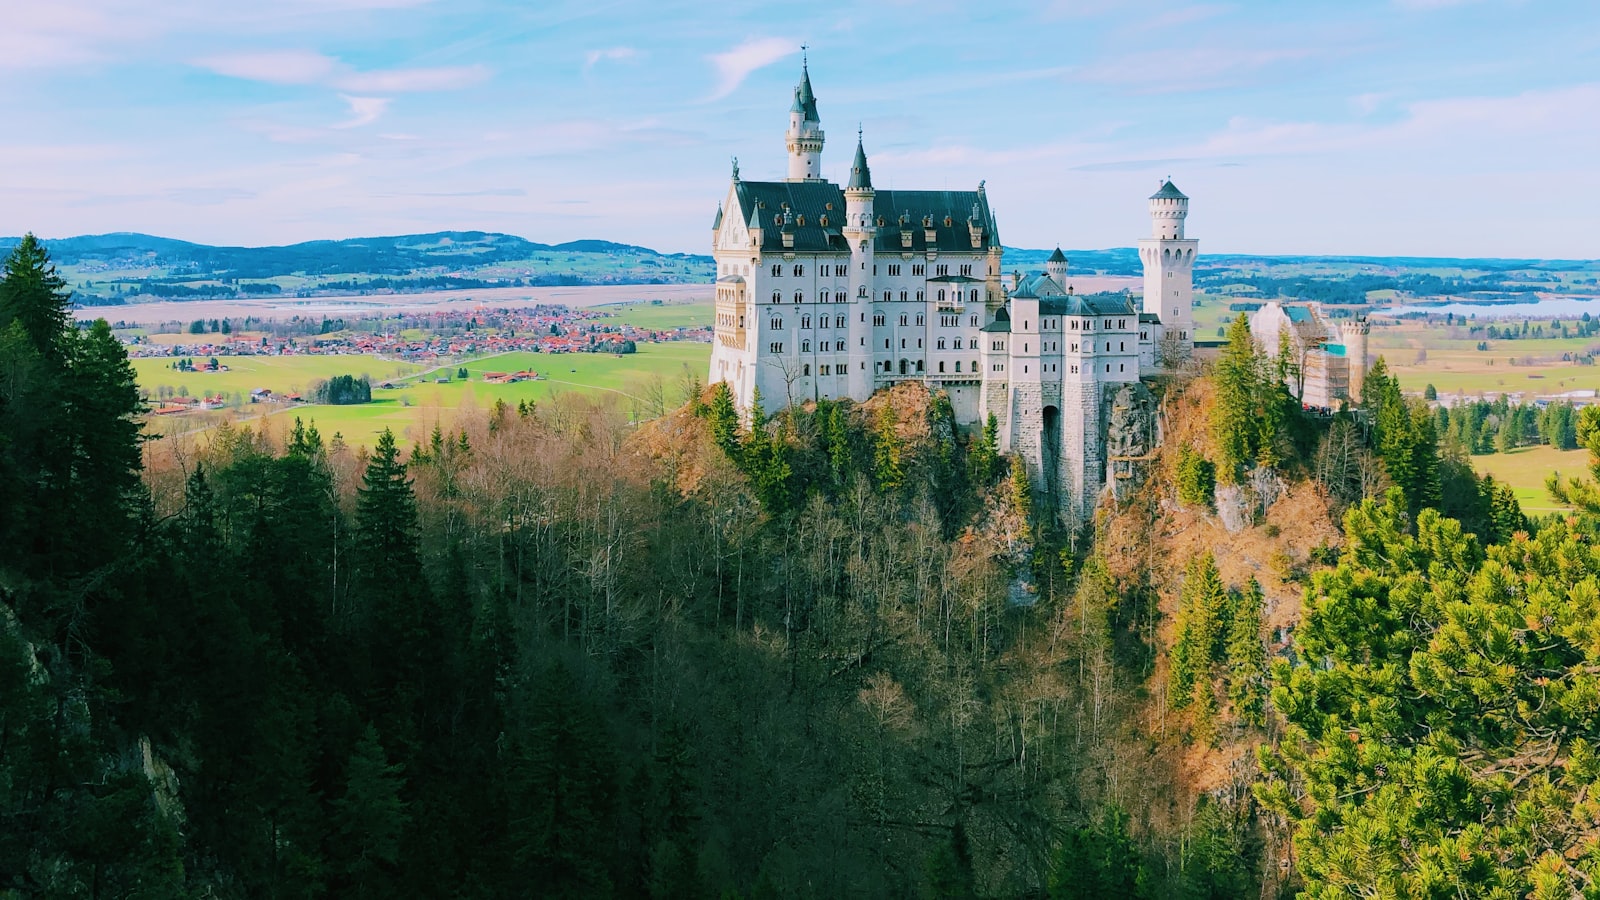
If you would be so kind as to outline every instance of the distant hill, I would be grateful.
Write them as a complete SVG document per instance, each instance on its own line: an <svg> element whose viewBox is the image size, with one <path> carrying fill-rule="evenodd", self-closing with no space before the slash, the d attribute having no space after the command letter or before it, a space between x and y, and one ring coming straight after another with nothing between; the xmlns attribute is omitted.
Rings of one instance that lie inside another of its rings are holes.
<svg viewBox="0 0 1600 900"><path fill-rule="evenodd" d="M276 247L219 247L136 233L82 236L48 241L49 250L84 306L139 301L397 292L551 285L709 283L714 276L710 255L664 254L646 247L591 238L548 245L501 233L468 231L314 241ZM1403 257L1206 255L1197 260L1196 284L1219 292L1331 298L1376 289L1459 291L1562 289L1593 290L1594 279L1577 276L1600 273L1600 262L1575 260L1463 259ZM1143 273L1136 248L1064 251L1073 273L1135 276ZM1006 270L1042 270L1051 249L1005 248ZM0 253L9 249L19 238L0 237ZM1334 290L1329 284L1360 279Z"/></svg>
<svg viewBox="0 0 1600 900"><path fill-rule="evenodd" d="M69 280L81 304L115 303L147 299L227 299L245 296L311 296L326 293L379 293L468 288L573 284L682 283L711 281L713 268L710 256L660 253L649 248L601 240L581 240L551 245L504 234L481 232L440 232L427 234L314 241L275 247L218 247L135 233L121 233L73 237L46 242L54 260ZM0 253L15 245L19 238L0 238Z"/></svg>

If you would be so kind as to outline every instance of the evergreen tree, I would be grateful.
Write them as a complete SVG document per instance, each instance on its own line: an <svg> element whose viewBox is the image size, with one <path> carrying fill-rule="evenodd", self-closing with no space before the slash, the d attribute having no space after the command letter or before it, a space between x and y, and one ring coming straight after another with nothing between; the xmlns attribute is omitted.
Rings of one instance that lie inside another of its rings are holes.
<svg viewBox="0 0 1600 900"><path fill-rule="evenodd" d="M400 857L401 837L408 825L409 814L401 795L404 782L402 766L389 763L376 729L368 724L350 757L346 770L344 793L334 802L333 845L335 883L342 895L362 897L388 897L396 895L395 877Z"/></svg>
<svg viewBox="0 0 1600 900"><path fill-rule="evenodd" d="M740 447L739 428L739 416L732 393L726 381L719 381L713 386L712 397L707 413L709 418L713 440L731 458L737 459Z"/></svg>
<svg viewBox="0 0 1600 900"><path fill-rule="evenodd" d="M1061 845L1056 852L1049 883L1049 897L1053 900L1144 900L1149 896L1146 886L1148 879L1139 850L1127 830L1128 816L1118 805L1110 804L1103 809L1099 823L1068 831Z"/></svg>
<svg viewBox="0 0 1600 900"><path fill-rule="evenodd" d="M953 827L949 841L936 849L927 863L929 895L940 900L971 900L977 896L976 879L969 843L964 825L958 820Z"/></svg>
<svg viewBox="0 0 1600 900"><path fill-rule="evenodd" d="M1216 395L1212 405L1210 432L1216 463L1218 481L1223 484L1234 484L1239 481L1244 465L1255 457L1256 446L1252 438L1257 432L1254 404L1260 368L1247 317L1239 314L1229 327L1227 343L1215 368Z"/></svg>
<svg viewBox="0 0 1600 900"><path fill-rule="evenodd" d="M1235 595L1226 642L1229 696L1236 714L1247 723L1259 726L1265 723L1263 704L1266 672L1266 651L1260 635L1264 611L1264 598L1259 582L1252 578L1246 591Z"/></svg>
<svg viewBox="0 0 1600 900"><path fill-rule="evenodd" d="M988 416L979 437L974 440L968 455L971 472L971 483L980 490L989 486L993 479L998 465L998 423L995 414L991 412Z"/></svg>
<svg viewBox="0 0 1600 900"><path fill-rule="evenodd" d="M71 313L71 297L64 278L59 275L44 245L28 232L6 258L0 283L0 328L17 322L41 359L56 369L65 368L69 354L67 341L74 331Z"/></svg>
<svg viewBox="0 0 1600 900"><path fill-rule="evenodd" d="M880 407L873 432L874 462L874 473L880 491L891 494L903 484L904 474L902 461L903 451L897 431L896 415L890 402L886 399Z"/></svg>

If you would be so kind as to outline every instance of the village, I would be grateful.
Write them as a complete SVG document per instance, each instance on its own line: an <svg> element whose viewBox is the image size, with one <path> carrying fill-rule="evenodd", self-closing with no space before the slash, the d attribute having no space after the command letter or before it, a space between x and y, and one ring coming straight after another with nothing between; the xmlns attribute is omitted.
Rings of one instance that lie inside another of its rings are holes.
<svg viewBox="0 0 1600 900"><path fill-rule="evenodd" d="M382 318L353 320L301 317L280 321L245 319L197 320L187 325L178 321L143 329L121 330L130 357L206 358L192 368L199 372L227 370L219 356L366 355L422 364L510 352L561 353L631 353L639 343L682 341L710 343L711 328L691 326L644 328L621 321L619 313L602 309L574 309L560 304L522 308L399 314Z"/></svg>

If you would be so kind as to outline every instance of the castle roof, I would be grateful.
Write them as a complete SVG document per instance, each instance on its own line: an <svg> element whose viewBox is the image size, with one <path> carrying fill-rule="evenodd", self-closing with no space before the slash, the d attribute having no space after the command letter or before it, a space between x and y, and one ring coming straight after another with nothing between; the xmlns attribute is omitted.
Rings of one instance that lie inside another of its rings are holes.
<svg viewBox="0 0 1600 900"><path fill-rule="evenodd" d="M1011 329L1010 324L1010 317L1005 307L1002 307L996 311L995 320L981 328L980 331L986 333L1009 333Z"/></svg>
<svg viewBox="0 0 1600 900"><path fill-rule="evenodd" d="M1100 296L1069 294L1045 299L1040 301L1040 314L1045 315L1075 317L1112 316L1129 316L1138 313L1132 302L1126 295Z"/></svg>
<svg viewBox="0 0 1600 900"><path fill-rule="evenodd" d="M801 81L795 88L795 99L790 111L801 113L804 121L820 122L820 118L818 113L807 66L803 64Z"/></svg>
<svg viewBox="0 0 1600 900"><path fill-rule="evenodd" d="M999 247L994 218L984 193L976 191L877 191L872 204L877 230L875 251L886 253L917 252L971 252ZM763 250L782 252L848 251L842 235L846 209L843 189L828 181L761 182L741 180L733 187L742 218L753 228L763 227ZM784 247L777 225L781 227L785 205L795 215L793 248ZM984 229L978 248L973 247L968 220ZM909 247L902 241L902 232L910 235ZM928 240L927 231L934 231L933 241Z"/></svg>
<svg viewBox="0 0 1600 900"><path fill-rule="evenodd" d="M857 190L872 190L870 171L862 143L858 135L858 143L851 169L850 177L846 189Z"/></svg>
<svg viewBox="0 0 1600 900"><path fill-rule="evenodd" d="M1064 263L1068 261L1061 250L1058 246L1048 259L1048 262L1053 263Z"/></svg>
<svg viewBox="0 0 1600 900"><path fill-rule="evenodd" d="M1190 199L1180 191L1169 177L1158 191L1149 198L1153 200L1158 199L1178 199L1185 200Z"/></svg>

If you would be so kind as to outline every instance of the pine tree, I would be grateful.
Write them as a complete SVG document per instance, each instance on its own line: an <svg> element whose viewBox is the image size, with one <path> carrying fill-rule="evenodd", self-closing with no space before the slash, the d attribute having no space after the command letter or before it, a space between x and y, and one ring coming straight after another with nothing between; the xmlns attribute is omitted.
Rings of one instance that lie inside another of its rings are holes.
<svg viewBox="0 0 1600 900"><path fill-rule="evenodd" d="M995 414L991 412L988 416L980 435L973 443L969 455L972 485L980 490L989 486L994 477L998 462L998 423Z"/></svg>
<svg viewBox="0 0 1600 900"><path fill-rule="evenodd" d="M873 433L874 459L874 471L879 490L888 493L894 492L903 484L904 474L902 462L903 449L897 431L897 419L890 403L886 397L877 416Z"/></svg>
<svg viewBox="0 0 1600 900"><path fill-rule="evenodd" d="M1207 553L1193 559L1186 568L1179 600L1175 638L1170 658L1169 681L1169 699L1174 707L1183 708L1200 694L1200 686L1208 696L1212 688L1211 666L1220 656L1223 639L1227 632L1228 595L1212 555Z"/></svg>
<svg viewBox="0 0 1600 900"><path fill-rule="evenodd" d="M1246 591L1235 595L1226 640L1226 657L1228 665L1228 692L1236 714L1244 721L1257 726L1264 724L1263 698L1266 673L1266 651L1260 636L1264 611L1264 597L1259 582L1252 578Z"/></svg>
<svg viewBox="0 0 1600 900"><path fill-rule="evenodd" d="M403 767L389 763L375 727L368 724L350 757L346 771L344 794L334 801L333 816L335 871L343 896L384 897L394 896L396 867L399 862L401 838L408 826L409 816L402 794L404 784Z"/></svg>
<svg viewBox="0 0 1600 900"><path fill-rule="evenodd" d="M949 841L937 847L927 863L929 895L940 900L969 900L976 897L976 878L968 839L963 824L958 820L953 827Z"/></svg>
<svg viewBox="0 0 1600 900"><path fill-rule="evenodd" d="M1139 850L1129 834L1127 814L1117 804L1109 804L1103 809L1099 823L1070 830L1056 852L1049 882L1049 898L1057 900L1145 900L1149 895L1145 885L1147 877Z"/></svg>
<svg viewBox="0 0 1600 900"><path fill-rule="evenodd" d="M1246 316L1236 316L1228 331L1228 340L1215 369L1216 395L1213 402L1210 424L1211 439L1215 455L1218 481L1225 485L1239 482L1244 465L1256 456L1256 436L1259 430L1255 406L1260 370L1255 347Z"/></svg>
<svg viewBox="0 0 1600 900"><path fill-rule="evenodd" d="M19 323L39 356L54 368L62 368L67 364L68 348L66 342L73 330L70 295L64 278L59 275L46 249L32 233L25 235L5 260L3 277L0 281L0 329L14 322Z"/></svg>
<svg viewBox="0 0 1600 900"><path fill-rule="evenodd" d="M716 383L712 390L712 398L707 411L709 418L713 440L731 458L737 459L740 448L739 425L739 416L732 393L726 381Z"/></svg>

